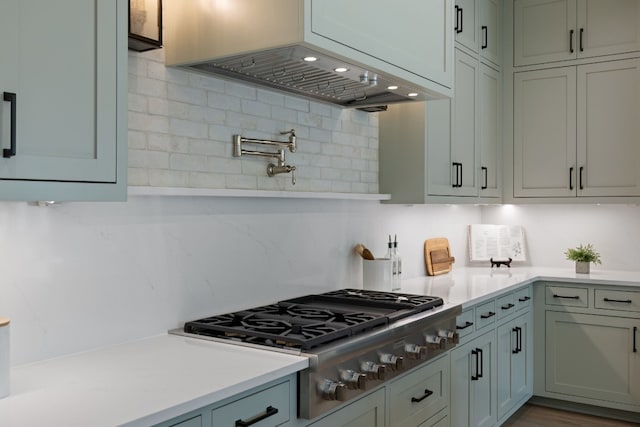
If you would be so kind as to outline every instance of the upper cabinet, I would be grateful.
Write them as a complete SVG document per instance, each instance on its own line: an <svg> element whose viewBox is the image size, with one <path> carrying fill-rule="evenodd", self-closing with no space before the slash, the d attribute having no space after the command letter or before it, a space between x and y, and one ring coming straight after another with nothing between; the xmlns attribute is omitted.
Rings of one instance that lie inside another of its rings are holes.
<svg viewBox="0 0 640 427"><path fill-rule="evenodd" d="M501 47L502 27L501 22L502 16L501 12L502 4L500 0L456 0L454 15L454 21L455 39L459 47L463 46L495 66L501 66Z"/></svg>
<svg viewBox="0 0 640 427"><path fill-rule="evenodd" d="M527 197L640 196L640 146L637 137L640 133L640 58L575 66L514 73L514 197Z"/></svg>
<svg viewBox="0 0 640 427"><path fill-rule="evenodd" d="M126 200L127 102L127 30L127 0L69 0L58 2L40 0L27 4L20 0L7 0L0 4L0 85L4 97L0 106L0 140L3 155L0 159L0 200Z"/></svg>
<svg viewBox="0 0 640 427"><path fill-rule="evenodd" d="M640 3L636 0L618 0L611 2L596 0L515 0L513 8L514 16L514 66L530 65L640 51Z"/></svg>
<svg viewBox="0 0 640 427"><path fill-rule="evenodd" d="M397 4L383 0L265 0L257 2L253 0L208 0L167 0L163 6L167 17L165 44L167 65L186 67L271 87L347 107L363 107L452 96L453 69L453 0L411 0ZM314 61L302 60L312 57Z"/></svg>

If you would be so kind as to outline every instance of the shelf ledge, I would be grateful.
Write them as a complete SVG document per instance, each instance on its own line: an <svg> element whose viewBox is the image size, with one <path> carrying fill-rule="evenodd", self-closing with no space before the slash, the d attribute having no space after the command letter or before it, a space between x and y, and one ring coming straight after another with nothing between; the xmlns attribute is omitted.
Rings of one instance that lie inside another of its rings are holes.
<svg viewBox="0 0 640 427"><path fill-rule="evenodd" d="M273 191L261 190L225 189L207 189L193 188L171 187L128 186L128 196L132 197L139 196L189 197L233 197L256 198L287 198L310 199L325 199L348 200L375 201L390 200L391 196L388 194L344 193L320 192Z"/></svg>

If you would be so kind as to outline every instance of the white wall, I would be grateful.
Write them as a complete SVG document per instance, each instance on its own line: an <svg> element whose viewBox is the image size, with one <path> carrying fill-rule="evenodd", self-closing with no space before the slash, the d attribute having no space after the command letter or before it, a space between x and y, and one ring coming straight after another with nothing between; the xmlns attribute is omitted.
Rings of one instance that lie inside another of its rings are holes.
<svg viewBox="0 0 640 427"><path fill-rule="evenodd" d="M640 207L636 205L506 205L504 206L482 207L482 223L524 225L527 243L529 264L552 267L563 267L572 268L573 263L565 259L564 252L567 248L581 244L592 243L601 255L602 264L591 269L623 270L640 271Z"/></svg>
<svg viewBox="0 0 640 427"><path fill-rule="evenodd" d="M320 200L153 197L133 197L126 203L73 203L42 207L24 203L0 203L0 223L2 274L0 285L0 315L12 318L12 364L20 364L166 332L187 320L276 301L285 298L351 286L361 287L361 260L352 252L355 242L364 242L379 256L383 255L388 234L397 233L404 260L404 273L407 277L425 274L422 245L426 238L444 236L449 238L459 266L465 264L466 224L480 221L480 208L448 206L393 206L370 202Z"/></svg>

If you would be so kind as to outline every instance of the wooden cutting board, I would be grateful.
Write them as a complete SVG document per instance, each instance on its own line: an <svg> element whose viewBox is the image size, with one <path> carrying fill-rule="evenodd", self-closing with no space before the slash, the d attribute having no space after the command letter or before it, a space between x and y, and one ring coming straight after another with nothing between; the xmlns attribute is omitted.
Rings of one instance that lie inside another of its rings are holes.
<svg viewBox="0 0 640 427"><path fill-rule="evenodd" d="M434 238L425 240L425 246L424 253L427 270L427 274L431 276L448 273L452 270L452 265L455 261L455 258L451 256L451 253L448 240L447 238Z"/></svg>

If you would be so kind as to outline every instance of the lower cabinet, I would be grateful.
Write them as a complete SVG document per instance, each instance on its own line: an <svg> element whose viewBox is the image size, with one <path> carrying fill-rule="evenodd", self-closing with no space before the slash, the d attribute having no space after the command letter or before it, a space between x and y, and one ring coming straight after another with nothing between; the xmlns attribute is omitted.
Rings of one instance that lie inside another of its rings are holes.
<svg viewBox="0 0 640 427"><path fill-rule="evenodd" d="M498 419L502 420L511 415L520 405L526 399L531 396L533 385L533 356L532 314L528 312L502 325L497 328L497 411Z"/></svg>
<svg viewBox="0 0 640 427"><path fill-rule="evenodd" d="M640 414L640 292L630 288L577 283L548 283L538 283L534 291L535 307L535 329L546 332L535 337L535 347L540 349L535 356L535 395L543 397L631 412Z"/></svg>
<svg viewBox="0 0 640 427"><path fill-rule="evenodd" d="M385 427L385 392L384 388L376 391L315 422L309 425L309 427Z"/></svg>
<svg viewBox="0 0 640 427"><path fill-rule="evenodd" d="M638 328L640 328L640 320L596 315L547 311L546 316L546 391L592 399L640 406L640 353L638 353Z"/></svg>
<svg viewBox="0 0 640 427"><path fill-rule="evenodd" d="M497 420L495 395L497 378L496 373L496 335L494 329L451 351L451 425L456 427L461 426L475 426L480 427L495 425Z"/></svg>

